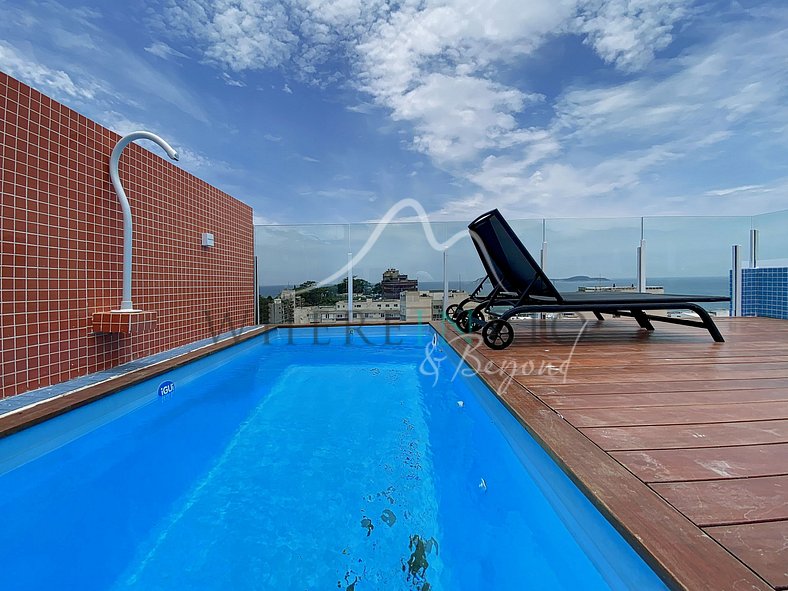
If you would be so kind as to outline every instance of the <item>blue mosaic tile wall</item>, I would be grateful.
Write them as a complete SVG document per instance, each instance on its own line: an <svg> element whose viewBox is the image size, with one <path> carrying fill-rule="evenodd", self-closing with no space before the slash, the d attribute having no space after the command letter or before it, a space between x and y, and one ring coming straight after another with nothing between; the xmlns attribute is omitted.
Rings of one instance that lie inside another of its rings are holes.
<svg viewBox="0 0 788 591"><path fill-rule="evenodd" d="M782 319L788 319L788 267L767 267L769 268L742 269L742 316L749 316L768 317Z"/></svg>

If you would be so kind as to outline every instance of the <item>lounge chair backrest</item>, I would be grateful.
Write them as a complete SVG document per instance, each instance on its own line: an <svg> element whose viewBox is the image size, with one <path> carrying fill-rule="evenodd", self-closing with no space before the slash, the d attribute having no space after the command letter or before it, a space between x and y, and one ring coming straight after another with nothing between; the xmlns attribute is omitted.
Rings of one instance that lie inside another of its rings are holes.
<svg viewBox="0 0 788 591"><path fill-rule="evenodd" d="M562 302L560 294L497 209L495 209L480 216L468 226L472 240L493 286L498 287L503 291L521 295L550 297Z"/></svg>

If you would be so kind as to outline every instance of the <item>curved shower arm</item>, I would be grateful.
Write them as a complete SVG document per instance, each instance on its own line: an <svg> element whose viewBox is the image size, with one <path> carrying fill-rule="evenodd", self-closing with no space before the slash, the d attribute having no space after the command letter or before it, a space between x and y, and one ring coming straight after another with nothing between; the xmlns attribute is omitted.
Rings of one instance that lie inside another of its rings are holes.
<svg viewBox="0 0 788 591"><path fill-rule="evenodd" d="M167 142L157 135L146 131L134 131L121 138L112 151L109 164L111 181L120 202L123 213L124 235L123 258L123 291L121 305L118 311L123 312L135 311L133 307L131 293L132 261L132 218L128 199L119 178L118 171L119 159L124 148L130 143L138 139L147 139L153 141L163 148L171 159L178 161L178 154Z"/></svg>

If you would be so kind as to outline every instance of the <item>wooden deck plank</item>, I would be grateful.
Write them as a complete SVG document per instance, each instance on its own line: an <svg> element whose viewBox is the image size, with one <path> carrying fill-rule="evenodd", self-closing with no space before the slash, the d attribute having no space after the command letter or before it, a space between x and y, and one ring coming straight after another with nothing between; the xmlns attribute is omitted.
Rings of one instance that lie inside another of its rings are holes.
<svg viewBox="0 0 788 591"><path fill-rule="evenodd" d="M754 478L692 482L664 483L653 483L651 487L686 516L701 527L771 520L788 520L788 476L769 476Z"/></svg>
<svg viewBox="0 0 788 591"><path fill-rule="evenodd" d="M633 450L712 447L739 445L751 445L788 442L788 419L771 421L741 422L728 423L619 427L601 427L580 429L584 434L604 449L609 451L620 450Z"/></svg>
<svg viewBox="0 0 788 591"><path fill-rule="evenodd" d="M649 353L647 349L642 349L628 352L626 360L612 348L604 352L588 352L583 349L560 348L556 349L532 347L528 352L533 359L556 360L562 359L571 351L573 361L578 363L585 367L605 367L617 365L630 361L647 362L652 365L699 365L721 363L735 364L742 363L750 363L754 361L767 362L788 362L788 354L775 350L773 343L761 348L748 348L743 351L736 351L712 349L707 349L705 357L698 359L694 357L697 351L696 347L685 348L683 353L679 351L666 352L663 348Z"/></svg>
<svg viewBox="0 0 788 591"><path fill-rule="evenodd" d="M788 402L781 401L769 403L731 405L733 404L714 405L639 407L632 408L563 410L562 415L577 427L660 425L702 423L716 423L784 419L788 418Z"/></svg>
<svg viewBox="0 0 788 591"><path fill-rule="evenodd" d="M752 565L772 585L777 589L788 589L788 521L767 522L728 526L710 527L704 530L731 552L743 558L747 563Z"/></svg>
<svg viewBox="0 0 788 591"><path fill-rule="evenodd" d="M754 363L736 367L725 364L693 366L689 369L684 367L652 368L643 365L637 366L632 365L614 370L596 368L584 369L570 364L568 373L564 375L550 375L546 371L543 375L533 374L527 376L529 384L578 384L597 383L602 384L646 380L654 382L668 382L680 379L706 380L730 377L741 379L754 380L764 378L788 378L788 363Z"/></svg>
<svg viewBox="0 0 788 591"><path fill-rule="evenodd" d="M662 369L674 369L703 368L723 365L728 366L733 370L746 364L750 366L754 363L777 366L777 364L788 365L788 355L775 355L774 349L761 351L747 356L727 356L721 357L710 354L700 359L694 359L690 356L675 357L653 356L645 356L631 353L624 357L612 353L598 356L569 351L550 353L537 351L529 352L529 357L537 362L547 362L560 363L572 353L572 367L586 369L601 369L624 368L643 363ZM499 355L492 355L490 359L495 359Z"/></svg>
<svg viewBox="0 0 788 591"><path fill-rule="evenodd" d="M683 481L737 478L774 475L776 470L782 470L783 474L788 474L788 442L783 444L722 447L698 449L683 449L611 452L611 455L624 465L643 481L648 483L655 482Z"/></svg>
<svg viewBox="0 0 788 591"><path fill-rule="evenodd" d="M607 394L625 394L696 391L700 389L707 389L715 391L740 390L747 390L753 388L755 382L751 379L734 379L687 380L683 379L660 382L642 381L613 383L563 384L559 383L546 385L538 384L531 384L527 387L537 395L580 394L584 395ZM767 389L781 389L788 388L788 378L765 378L761 377L757 381L757 387Z"/></svg>
<svg viewBox="0 0 788 591"><path fill-rule="evenodd" d="M730 390L724 391L668 392L633 394L601 394L593 396L581 395L544 395L538 397L554 409L621 408L651 406L689 406L701 404L731 404L788 401L788 388L770 389Z"/></svg>

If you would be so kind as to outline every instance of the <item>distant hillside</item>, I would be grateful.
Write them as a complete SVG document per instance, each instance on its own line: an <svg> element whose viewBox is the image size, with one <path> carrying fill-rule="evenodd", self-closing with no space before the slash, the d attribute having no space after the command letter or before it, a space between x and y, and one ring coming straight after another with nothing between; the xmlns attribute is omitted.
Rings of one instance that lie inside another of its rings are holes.
<svg viewBox="0 0 788 591"><path fill-rule="evenodd" d="M574 282L583 281L606 282L610 282L611 279L603 277L591 277L583 275L577 275L572 277L556 279L556 281L569 281Z"/></svg>

